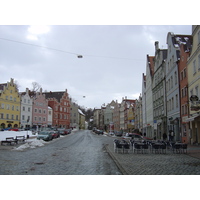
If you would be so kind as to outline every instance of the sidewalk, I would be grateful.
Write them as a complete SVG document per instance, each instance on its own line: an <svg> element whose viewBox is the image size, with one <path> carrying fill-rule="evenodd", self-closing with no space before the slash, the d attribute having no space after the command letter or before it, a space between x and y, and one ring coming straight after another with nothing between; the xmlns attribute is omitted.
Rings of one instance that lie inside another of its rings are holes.
<svg viewBox="0 0 200 200"><path fill-rule="evenodd" d="M134 153L130 151L124 154L120 152L118 153L114 152L114 147L113 142L114 138L113 136L113 140L109 140L105 146L107 151L114 161L120 170L124 175L200 175L200 146L188 145L188 150L186 154L174 153L170 150L167 150L166 154L144 153L145 154L139 153Z"/></svg>

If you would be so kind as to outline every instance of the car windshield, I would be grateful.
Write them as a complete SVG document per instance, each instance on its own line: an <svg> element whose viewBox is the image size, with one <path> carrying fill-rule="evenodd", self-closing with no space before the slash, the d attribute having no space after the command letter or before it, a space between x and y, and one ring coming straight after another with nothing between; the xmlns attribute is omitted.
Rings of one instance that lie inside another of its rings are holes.
<svg viewBox="0 0 200 200"><path fill-rule="evenodd" d="M37 133L40 135L48 135L48 132L46 132L42 131L42 132Z"/></svg>

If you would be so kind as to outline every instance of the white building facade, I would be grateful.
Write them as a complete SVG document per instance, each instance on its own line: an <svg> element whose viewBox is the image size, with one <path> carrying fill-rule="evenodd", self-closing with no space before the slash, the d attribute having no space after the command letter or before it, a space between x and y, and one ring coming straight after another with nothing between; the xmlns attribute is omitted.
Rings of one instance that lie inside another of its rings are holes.
<svg viewBox="0 0 200 200"><path fill-rule="evenodd" d="M21 122L20 122L21 124L21 128L25 128L29 129L32 125L32 110L33 100L29 95L29 90L30 89L26 88L26 92L22 93L21 94Z"/></svg>

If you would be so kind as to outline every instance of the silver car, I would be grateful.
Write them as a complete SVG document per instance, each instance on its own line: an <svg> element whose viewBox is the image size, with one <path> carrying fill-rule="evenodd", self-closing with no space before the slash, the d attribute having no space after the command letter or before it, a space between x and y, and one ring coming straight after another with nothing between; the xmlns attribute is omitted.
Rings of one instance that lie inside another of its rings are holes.
<svg viewBox="0 0 200 200"><path fill-rule="evenodd" d="M37 138L38 140L43 139L45 141L49 141L53 139L53 133L55 132L51 131L41 131L40 133L39 131Z"/></svg>

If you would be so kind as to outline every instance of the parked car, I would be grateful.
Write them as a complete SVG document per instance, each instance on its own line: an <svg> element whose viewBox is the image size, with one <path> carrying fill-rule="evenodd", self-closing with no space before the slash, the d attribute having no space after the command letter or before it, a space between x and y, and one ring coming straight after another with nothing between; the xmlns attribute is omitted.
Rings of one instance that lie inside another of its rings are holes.
<svg viewBox="0 0 200 200"><path fill-rule="evenodd" d="M53 132L52 130L52 135L53 139L60 137L60 134L58 130L54 130Z"/></svg>
<svg viewBox="0 0 200 200"><path fill-rule="evenodd" d="M19 131L19 129L17 128L13 128L9 129L9 131Z"/></svg>
<svg viewBox="0 0 200 200"><path fill-rule="evenodd" d="M59 134L62 135L66 135L71 133L71 129L58 129Z"/></svg>
<svg viewBox="0 0 200 200"><path fill-rule="evenodd" d="M71 129L66 129L66 130L68 133L69 135L71 133Z"/></svg>
<svg viewBox="0 0 200 200"><path fill-rule="evenodd" d="M145 140L153 140L153 138L145 137L147 136L143 136L141 137Z"/></svg>
<svg viewBox="0 0 200 200"><path fill-rule="evenodd" d="M102 134L103 136L104 132L103 130L99 130L99 129L95 132L99 135Z"/></svg>
<svg viewBox="0 0 200 200"><path fill-rule="evenodd" d="M92 131L94 132L98 129L96 127L93 127Z"/></svg>
<svg viewBox="0 0 200 200"><path fill-rule="evenodd" d="M137 133L128 133L128 137L131 137L133 139L139 140L144 138L139 134Z"/></svg>
<svg viewBox="0 0 200 200"><path fill-rule="evenodd" d="M115 136L121 137L123 134L121 131L116 131L114 132Z"/></svg>
<svg viewBox="0 0 200 200"><path fill-rule="evenodd" d="M53 139L53 133L55 132L51 131L42 131L38 132L38 134L37 138L38 140L43 139L45 141L49 141Z"/></svg>

